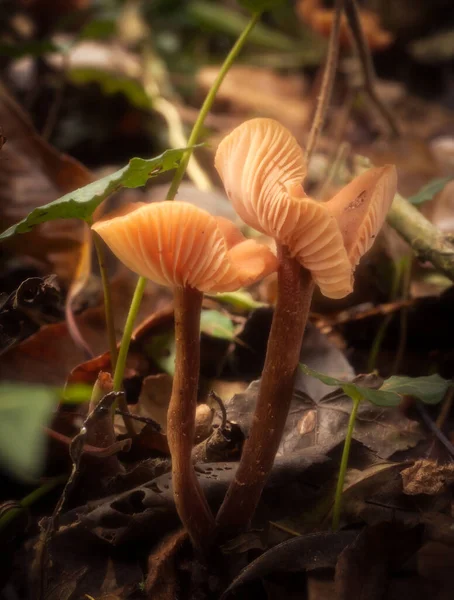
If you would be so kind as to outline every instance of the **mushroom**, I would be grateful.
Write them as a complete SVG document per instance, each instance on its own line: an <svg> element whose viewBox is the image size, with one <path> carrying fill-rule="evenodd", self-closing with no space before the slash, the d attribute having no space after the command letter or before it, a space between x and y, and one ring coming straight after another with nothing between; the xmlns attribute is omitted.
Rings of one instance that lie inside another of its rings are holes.
<svg viewBox="0 0 454 600"><path fill-rule="evenodd" d="M160 284L172 287L174 292L176 354L174 379L167 418L167 436L172 459L172 474L175 502L178 513L195 546L200 548L209 543L214 527L214 518L203 494L191 462L191 453L194 437L200 358L200 316L203 292L232 291L242 286L248 285L276 269L276 257L268 248L252 240L246 240L232 223L221 217L216 218L206 212L186 202L158 202L150 204L134 204L120 214L105 218L92 226L121 261L133 271Z"/></svg>
<svg viewBox="0 0 454 600"><path fill-rule="evenodd" d="M241 218L249 225L275 239L279 261L278 274L278 294L254 417L235 478L217 516L217 523L221 531L245 528L250 521L272 466L281 439L293 392L294 380L314 287L318 285L324 295L331 298L343 298L353 290L353 272L362 255L368 250L382 225L396 190L396 172L393 166L372 169L357 177L328 202L320 203L308 197L301 185L307 171L303 151L289 131L272 119L259 118L245 122L230 133L220 144L216 153L215 164L231 202Z"/></svg>

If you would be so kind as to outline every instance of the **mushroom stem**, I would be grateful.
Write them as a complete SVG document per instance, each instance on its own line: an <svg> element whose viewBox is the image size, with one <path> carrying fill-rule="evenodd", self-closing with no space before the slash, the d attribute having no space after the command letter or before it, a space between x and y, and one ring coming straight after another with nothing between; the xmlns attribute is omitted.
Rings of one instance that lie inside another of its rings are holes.
<svg viewBox="0 0 454 600"><path fill-rule="evenodd" d="M282 436L292 397L296 371L299 361L301 347L314 287L314 283L310 272L302 267L297 260L291 257L287 247L278 245L278 251L280 262L278 270L278 295L267 348L267 352L254 415L248 438L245 443L239 466L234 480L231 484L216 519L221 536L225 533L245 529L251 520L272 467Z"/></svg>
<svg viewBox="0 0 454 600"><path fill-rule="evenodd" d="M167 435L172 461L172 478L174 495L177 512L194 545L200 549L207 546L211 543L215 525L214 518L197 479L191 460L195 429L195 418L200 362L200 317L203 294L197 290L187 287L176 287L174 298L176 354L172 393L167 416Z"/></svg>

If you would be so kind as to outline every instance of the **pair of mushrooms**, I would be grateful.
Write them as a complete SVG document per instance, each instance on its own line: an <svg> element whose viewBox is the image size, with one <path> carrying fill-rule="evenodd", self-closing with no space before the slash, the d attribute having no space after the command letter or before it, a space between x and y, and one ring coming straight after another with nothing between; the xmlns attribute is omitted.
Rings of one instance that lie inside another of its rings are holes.
<svg viewBox="0 0 454 600"><path fill-rule="evenodd" d="M289 131L272 119L253 119L242 124L222 141L216 153L215 164L234 208L246 224L274 238L277 246L277 256L267 247L244 237L233 224L184 202L162 202L132 206L128 213L98 221L92 226L122 262L139 275L173 288L175 300L176 363L172 394L168 414L168 438L172 461L173 486L177 511L194 544L200 548L209 544L216 526L223 531L244 528L250 521L275 458L289 408L300 350L314 285L328 298L342 298L352 291L354 270L362 255L369 249L382 225L396 190L396 173L393 165L372 169L357 177L328 202L319 203L306 196L302 184L307 170L303 151ZM203 292L231 291L249 285L275 270L278 274L278 296L254 418L237 472L215 521L197 480L191 461L199 370L199 323Z"/></svg>

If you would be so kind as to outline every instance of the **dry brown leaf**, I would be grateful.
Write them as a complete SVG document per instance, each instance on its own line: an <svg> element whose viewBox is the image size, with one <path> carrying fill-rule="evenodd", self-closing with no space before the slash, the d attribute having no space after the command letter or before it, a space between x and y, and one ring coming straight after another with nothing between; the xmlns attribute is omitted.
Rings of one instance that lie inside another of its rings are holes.
<svg viewBox="0 0 454 600"><path fill-rule="evenodd" d="M410 495L426 494L429 495L436 495L446 490L448 486L454 483L454 464L441 465L433 461L421 459L417 461L411 466L405 469L401 473L403 484L403 490L405 494Z"/></svg>
<svg viewBox="0 0 454 600"><path fill-rule="evenodd" d="M233 108L243 112L276 118L292 130L301 132L307 124L311 111L311 104L304 99L306 91L305 81L299 76L285 76L274 73L268 69L245 66L234 66L228 73L223 82L217 95L217 100L228 102ZM219 67L203 67L197 75L197 82L204 92L210 89L219 71Z"/></svg>
<svg viewBox="0 0 454 600"><path fill-rule="evenodd" d="M66 193L90 183L93 179L92 174L76 160L58 151L44 140L35 130L29 118L4 87L0 85L0 120L8 141L2 150L2 159L0 163L0 226L3 230L23 218L36 207L51 201ZM83 223L77 220L70 219L44 223L31 232L14 237L5 245L19 254L30 256L43 262L65 282L71 282L79 262L79 250L83 235Z"/></svg>
<svg viewBox="0 0 454 600"><path fill-rule="evenodd" d="M303 21L309 25L313 30L325 37L329 37L333 25L334 17L334 10L323 7L323 0L300 0L296 7L297 13ZM393 35L389 32L382 28L378 15L369 10L361 8L359 12L361 26L369 46L373 50L382 50L388 47L393 41ZM350 48L352 43L346 18L344 15L341 22L340 39L341 47Z"/></svg>

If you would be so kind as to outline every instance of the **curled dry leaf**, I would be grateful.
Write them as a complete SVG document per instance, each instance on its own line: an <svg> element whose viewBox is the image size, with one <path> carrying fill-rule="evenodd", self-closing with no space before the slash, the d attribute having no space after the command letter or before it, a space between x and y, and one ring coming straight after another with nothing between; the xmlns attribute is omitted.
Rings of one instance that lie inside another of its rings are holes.
<svg viewBox="0 0 454 600"><path fill-rule="evenodd" d="M426 494L431 496L436 495L446 490L446 488L454 483L454 466L452 463L441 465L433 461L422 459L417 461L411 466L403 470L401 473L403 484L403 490L405 494L410 495Z"/></svg>

